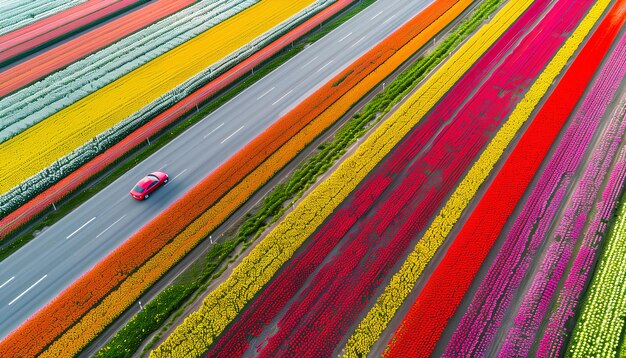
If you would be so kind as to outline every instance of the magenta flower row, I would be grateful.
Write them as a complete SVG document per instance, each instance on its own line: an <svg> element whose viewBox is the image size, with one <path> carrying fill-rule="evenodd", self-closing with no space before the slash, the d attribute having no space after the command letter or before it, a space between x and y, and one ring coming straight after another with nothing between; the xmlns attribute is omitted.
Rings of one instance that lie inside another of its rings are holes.
<svg viewBox="0 0 626 358"><path fill-rule="evenodd" d="M610 57L574 119L568 131L577 133L572 143L565 143L556 150L566 152L565 158L570 158L570 164L560 162L546 168L545 174L550 170L554 170L561 176L573 176L576 171L568 172L565 168L578 166L582 157L592 149L589 161L572 197L567 203L562 217L549 242L549 246L527 292L523 298L512 328L510 329L499 356L528 355L543 320L572 255L577 238L583 237L583 230L587 223L589 214L593 208L597 195L606 179L609 168L611 167L626 126L626 122L620 116L612 116L603 133L596 129L599 125L606 110L626 72L626 37L624 37ZM587 148L589 142L596 131L601 137L594 148ZM540 220L552 221L553 218L546 217L535 211L535 221ZM553 200L549 203L557 209L560 203ZM542 354L548 353L542 350Z"/></svg>

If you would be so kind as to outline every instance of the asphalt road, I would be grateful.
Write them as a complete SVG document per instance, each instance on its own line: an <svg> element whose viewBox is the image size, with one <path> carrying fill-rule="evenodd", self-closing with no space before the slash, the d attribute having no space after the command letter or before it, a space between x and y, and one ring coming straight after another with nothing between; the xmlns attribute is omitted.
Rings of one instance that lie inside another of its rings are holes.
<svg viewBox="0 0 626 358"><path fill-rule="evenodd" d="M350 20L309 47L208 116L107 187L4 261L0 265L0 338L3 338L136 232L274 122L335 75L427 6L431 0L379 0ZM170 175L170 182L155 192L144 202L137 202L129 196L129 191L140 178L153 170L164 170Z"/></svg>

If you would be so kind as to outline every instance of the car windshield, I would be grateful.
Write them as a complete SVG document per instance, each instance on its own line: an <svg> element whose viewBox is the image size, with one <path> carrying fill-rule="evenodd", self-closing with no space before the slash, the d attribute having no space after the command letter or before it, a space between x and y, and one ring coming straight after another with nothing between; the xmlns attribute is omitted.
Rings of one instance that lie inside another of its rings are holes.
<svg viewBox="0 0 626 358"><path fill-rule="evenodd" d="M144 188L143 188L138 185L136 187L135 185L134 191L139 192L137 193L142 193L144 190Z"/></svg>
<svg viewBox="0 0 626 358"><path fill-rule="evenodd" d="M150 180L157 181L158 183L159 179L157 176L151 174L146 176L148 177L146 178L152 179Z"/></svg>

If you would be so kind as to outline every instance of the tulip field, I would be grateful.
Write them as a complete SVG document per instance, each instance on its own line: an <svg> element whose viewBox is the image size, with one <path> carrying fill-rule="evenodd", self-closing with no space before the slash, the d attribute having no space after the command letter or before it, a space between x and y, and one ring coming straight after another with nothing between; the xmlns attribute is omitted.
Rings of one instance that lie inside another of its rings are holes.
<svg viewBox="0 0 626 358"><path fill-rule="evenodd" d="M371 104L391 93L398 97L368 118L359 107L347 123L367 117L354 140L332 154L334 161L319 161L323 175L309 179L272 220L261 223L263 233L238 246L236 255L220 253L224 269L169 321L142 354L156 357L609 357L626 356L626 114L626 0L436 0L321 85L182 196L0 341L0 356L74 357L92 344L172 269L215 232L279 173L373 90L383 91L369 100ZM254 52L283 35L288 43L349 5L352 0L88 0L32 2L0 12L0 63L18 61L0 72L0 227L10 227L14 209L37 205L38 195L55 189L68 178L98 169L124 155L133 140L141 141L146 127L169 116L199 104L195 94L206 97L221 90L215 82L275 53ZM53 42L61 43L39 54L36 49ZM334 135L313 151L322 154ZM72 38L77 29L100 24Z"/></svg>
<svg viewBox="0 0 626 358"><path fill-rule="evenodd" d="M624 325L621 314L585 300L586 288L610 290L621 271L603 255L602 240L619 236L620 221L614 222L626 178L623 138L626 127L626 47L624 1L508 1L425 81L395 111L253 249L226 281L206 297L201 308L187 318L150 356L188 355L231 356L438 356L562 356L580 350L581 356L619 350L622 330L602 329L600 313L584 312L589 307ZM590 274L598 261L607 278L592 280ZM593 339L601 339L607 348L597 349ZM624 285L605 295L621 295ZM607 335L613 339L609 349Z"/></svg>

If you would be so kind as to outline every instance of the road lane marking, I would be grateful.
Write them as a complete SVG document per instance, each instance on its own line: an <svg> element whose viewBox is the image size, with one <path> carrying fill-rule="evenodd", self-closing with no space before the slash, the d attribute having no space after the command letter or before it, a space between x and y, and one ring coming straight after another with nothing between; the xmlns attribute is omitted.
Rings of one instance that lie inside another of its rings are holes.
<svg viewBox="0 0 626 358"><path fill-rule="evenodd" d="M204 140L205 139L210 135L216 131L224 125L224 123L221 124L210 132L204 136Z"/></svg>
<svg viewBox="0 0 626 358"><path fill-rule="evenodd" d="M48 276L46 275L45 275L41 278L27 289L14 299L7 305L9 305L13 304L16 301L29 291L40 282Z"/></svg>
<svg viewBox="0 0 626 358"><path fill-rule="evenodd" d="M272 106L273 106L279 102L293 91L293 89L291 90L286 93L273 103L272 102Z"/></svg>
<svg viewBox="0 0 626 358"><path fill-rule="evenodd" d="M123 215L123 216L112 224L99 234L95 237L97 238L99 237L107 231L113 226L124 218L127 215Z"/></svg>
<svg viewBox="0 0 626 358"><path fill-rule="evenodd" d="M174 180L180 176L181 175L189 169L185 169L182 171L176 176L169 181L170 182Z"/></svg>
<svg viewBox="0 0 626 358"><path fill-rule="evenodd" d="M6 281L6 282L1 285L0 284L0 288L4 287L5 285L12 281L15 277L14 275L13 277L12 277Z"/></svg>
<svg viewBox="0 0 626 358"><path fill-rule="evenodd" d="M223 144L225 142L237 133L245 127L243 126L242 126L234 132L222 141L221 144Z"/></svg>
<svg viewBox="0 0 626 358"><path fill-rule="evenodd" d="M382 9L381 12L380 10L377 14L370 18L370 20L372 20L379 16L379 15L383 13Z"/></svg>
<svg viewBox="0 0 626 358"><path fill-rule="evenodd" d="M363 37L359 39L359 40L352 44L351 48L352 48L362 41L363 39L364 41L365 37L364 35Z"/></svg>
<svg viewBox="0 0 626 358"><path fill-rule="evenodd" d="M326 64L320 68L319 68L317 72L319 72L326 67L331 64L334 60L329 61L327 64Z"/></svg>
<svg viewBox="0 0 626 358"><path fill-rule="evenodd" d="M353 33L351 31L350 33L341 38L338 42L341 42L347 38Z"/></svg>
<svg viewBox="0 0 626 358"><path fill-rule="evenodd" d="M306 67L307 66L317 59L320 56L317 56L313 58L303 65L302 67Z"/></svg>
<svg viewBox="0 0 626 358"><path fill-rule="evenodd" d="M268 94L276 88L274 87L273 87L267 91L257 98L257 100L259 100L264 97L264 96Z"/></svg>
<svg viewBox="0 0 626 358"><path fill-rule="evenodd" d="M70 238L74 235L80 230L93 221L97 217L94 217L86 223L81 226L68 236L67 235L66 240Z"/></svg>
<svg viewBox="0 0 626 358"><path fill-rule="evenodd" d="M391 16L386 20L381 24L383 25L390 21L396 17L397 16L393 15Z"/></svg>

